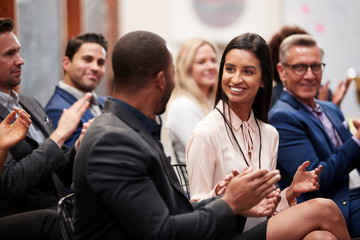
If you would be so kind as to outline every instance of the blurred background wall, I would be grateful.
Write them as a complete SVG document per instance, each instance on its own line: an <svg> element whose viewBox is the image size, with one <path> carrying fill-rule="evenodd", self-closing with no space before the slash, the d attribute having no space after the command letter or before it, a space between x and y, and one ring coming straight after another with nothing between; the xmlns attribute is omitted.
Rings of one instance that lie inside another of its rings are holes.
<svg viewBox="0 0 360 240"><path fill-rule="evenodd" d="M148 30L158 34L168 41L173 50L175 58L180 45L187 39L193 37L202 37L216 42L221 50L234 36L247 32L254 32L259 34L267 40L284 25L296 25L305 29L316 38L325 50L325 59L326 66L322 81L330 80L330 89L335 89L339 81L346 79L346 72L349 67L353 67L360 73L360 48L359 44L360 36L360 1L356 0L206 0L0 0L0 17L13 17L16 24L16 32L22 44L22 55L26 62L23 68L22 77L22 82L19 89L22 93L33 96L44 106L52 94L57 83L62 77L61 61L63 56L67 40L71 37L84 32L96 32L103 33L109 41L109 52L107 64L107 72L101 84L96 91L103 95L110 95L112 76L110 54L114 44L119 37L128 32L136 30ZM355 83L352 84L340 108L348 118L360 115L360 104L357 99Z"/></svg>

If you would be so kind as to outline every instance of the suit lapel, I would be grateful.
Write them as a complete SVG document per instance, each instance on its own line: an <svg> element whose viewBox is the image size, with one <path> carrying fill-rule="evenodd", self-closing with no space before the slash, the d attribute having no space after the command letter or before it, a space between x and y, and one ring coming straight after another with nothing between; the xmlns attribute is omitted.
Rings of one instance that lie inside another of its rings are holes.
<svg viewBox="0 0 360 240"><path fill-rule="evenodd" d="M0 105L0 113L1 121L3 121L10 112L1 104Z"/></svg>
<svg viewBox="0 0 360 240"><path fill-rule="evenodd" d="M34 124L42 131L46 139L52 132L52 125L49 119L46 114L43 110L40 104L33 99L29 97L21 95L20 96L20 103L24 109L25 110L31 115L31 119L33 123Z"/></svg>
<svg viewBox="0 0 360 240"><path fill-rule="evenodd" d="M302 104L294 97L286 91L283 90L283 92L280 98L284 101L291 105L294 109L298 110L299 114L303 119L305 115L305 119L304 121L308 121L306 119L310 119L312 123L316 125L326 138L329 145L329 147L330 145L334 151L335 147L330 137L326 131L326 130L320 121ZM315 128L311 130L315 131Z"/></svg>
<svg viewBox="0 0 360 240"><path fill-rule="evenodd" d="M60 95L63 100L69 104L69 106L70 106L76 102L77 100L73 95L66 91L62 89L57 86L56 89L56 94ZM94 116L88 108L83 115L81 119L82 123L84 123L93 118L94 118Z"/></svg>

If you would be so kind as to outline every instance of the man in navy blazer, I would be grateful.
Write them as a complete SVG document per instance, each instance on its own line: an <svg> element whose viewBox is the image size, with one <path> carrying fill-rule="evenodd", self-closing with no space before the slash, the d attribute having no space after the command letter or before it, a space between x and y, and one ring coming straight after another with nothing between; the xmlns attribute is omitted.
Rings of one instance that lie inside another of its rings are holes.
<svg viewBox="0 0 360 240"><path fill-rule="evenodd" d="M64 79L57 85L54 93L45 108L47 114L52 121L54 128L56 128L61 115L64 109L68 109L71 105L83 96L87 92L91 92L93 95L90 106L82 117L78 126L72 135L66 140L65 145L71 147L79 137L83 124L101 113L101 111L104 105L105 97L99 96L94 92L104 75L105 71L105 63L107 47L107 42L101 34L91 33L84 33L86 34L76 36L69 40L65 51L65 55L63 59Z"/></svg>
<svg viewBox="0 0 360 240"><path fill-rule="evenodd" d="M325 65L322 61L323 57L323 51L312 37L308 35L292 35L284 40L280 47L280 59L277 67L281 80L285 87L280 97L273 107L270 112L270 123L277 128L279 135L278 168L281 172L282 178L279 183L281 188L289 186L298 166L306 160L310 161L309 171L321 165L323 169L320 179L320 186L319 190L300 195L297 200L300 202L317 197L331 198L338 206L342 212L347 223L350 235L354 237L360 237L360 180L358 171L360 164L360 125L358 120L354 120L354 125L356 129L355 135L352 135L340 110L336 105L330 102L316 100L315 96L320 86L322 75Z"/></svg>
<svg viewBox="0 0 360 240"><path fill-rule="evenodd" d="M265 169L238 175L231 180L224 195L196 203L190 203L180 185L169 160L164 153L160 139L160 126L156 116L164 112L168 100L174 87L174 68L172 56L164 40L156 34L144 31L127 33L116 43L112 57L112 63L115 77L112 97L107 100L102 114L95 119L85 134L75 160L73 189L75 193L74 230L76 239L229 239L242 232L246 217L239 216L241 212L255 205L260 199L273 190L273 185L280 177L275 171L269 172ZM266 230L266 225L259 224L253 231L253 235L261 234L259 227Z"/></svg>

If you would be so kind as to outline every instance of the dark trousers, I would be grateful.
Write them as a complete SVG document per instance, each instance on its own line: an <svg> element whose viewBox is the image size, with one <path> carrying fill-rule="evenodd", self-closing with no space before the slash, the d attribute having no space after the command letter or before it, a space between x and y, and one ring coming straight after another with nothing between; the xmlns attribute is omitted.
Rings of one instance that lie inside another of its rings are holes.
<svg viewBox="0 0 360 240"><path fill-rule="evenodd" d="M3 240L13 239L34 240L63 240L56 211L52 210L37 210L11 215L6 217L0 218L0 239Z"/></svg>
<svg viewBox="0 0 360 240"><path fill-rule="evenodd" d="M360 187L355 189L350 190L350 207L349 205L350 215L349 221L348 224L347 222L350 235L353 238L360 238Z"/></svg>

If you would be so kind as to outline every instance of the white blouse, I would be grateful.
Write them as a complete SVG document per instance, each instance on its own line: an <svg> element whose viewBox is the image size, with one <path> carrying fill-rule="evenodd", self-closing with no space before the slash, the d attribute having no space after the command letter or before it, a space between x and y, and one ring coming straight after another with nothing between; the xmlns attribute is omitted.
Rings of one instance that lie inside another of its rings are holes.
<svg viewBox="0 0 360 240"><path fill-rule="evenodd" d="M272 126L257 119L258 125L256 123L253 111L251 111L248 121L244 122L230 109L230 117L233 131L244 155L240 151L220 112L215 108L200 122L196 125L189 138L186 150L186 160L190 186L190 195L192 200L200 200L215 196L215 187L218 182L223 180L227 174L231 173L232 169L236 169L240 172L248 165L257 171L261 164L261 169L274 170L276 167L279 137L277 130ZM277 208L277 212L289 207L289 204L286 198L286 188L281 194L281 200ZM223 103L221 100L216 106L226 117L229 121L228 105L223 112ZM290 204L291 205L296 204L296 200ZM251 153L251 160L249 156L249 150ZM242 127L245 133L243 135Z"/></svg>

